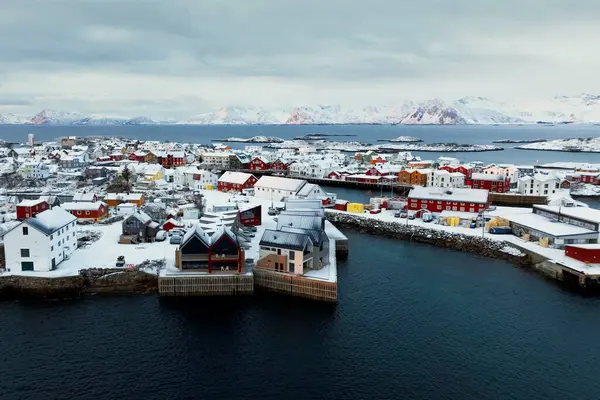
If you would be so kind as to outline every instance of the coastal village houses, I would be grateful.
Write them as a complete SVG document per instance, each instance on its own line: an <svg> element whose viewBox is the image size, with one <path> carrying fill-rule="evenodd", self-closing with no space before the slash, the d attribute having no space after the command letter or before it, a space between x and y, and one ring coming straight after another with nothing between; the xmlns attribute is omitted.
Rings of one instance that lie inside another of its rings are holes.
<svg viewBox="0 0 600 400"><path fill-rule="evenodd" d="M3 238L4 242L6 266L9 271L28 271L41 272L54 270L60 263L71 255L77 247L77 236L76 217L60 207L56 207L44 211L32 217L26 219L5 234Z"/></svg>
<svg viewBox="0 0 600 400"><path fill-rule="evenodd" d="M510 190L510 178L505 175L498 175L479 173L473 173L470 177L465 180L465 185L474 189L484 189L490 192L505 193Z"/></svg>
<svg viewBox="0 0 600 400"><path fill-rule="evenodd" d="M108 216L108 205L100 200L95 202L73 202L63 203L61 207L76 217L77 219L82 220L98 221Z"/></svg>
<svg viewBox="0 0 600 400"><path fill-rule="evenodd" d="M38 214L49 209L50 207L48 203L43 200L39 199L37 200L23 200L16 205L16 216L18 220L23 220L28 218L33 217Z"/></svg>

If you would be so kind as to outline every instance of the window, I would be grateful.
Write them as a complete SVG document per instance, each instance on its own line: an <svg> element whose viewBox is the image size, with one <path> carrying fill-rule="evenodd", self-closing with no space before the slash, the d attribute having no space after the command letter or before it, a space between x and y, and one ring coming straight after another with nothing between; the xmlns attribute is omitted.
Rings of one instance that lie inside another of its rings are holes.
<svg viewBox="0 0 600 400"><path fill-rule="evenodd" d="M54 251L54 246L51 246L51 252Z"/></svg>
<svg viewBox="0 0 600 400"><path fill-rule="evenodd" d="M21 253L21 257L30 257L30 250L28 249L21 249L20 252Z"/></svg>
<svg viewBox="0 0 600 400"><path fill-rule="evenodd" d="M293 273L294 271L294 263L289 263L289 272Z"/></svg>
<svg viewBox="0 0 600 400"><path fill-rule="evenodd" d="M88 215L90 214L90 211L85 211L85 214Z"/></svg>
<svg viewBox="0 0 600 400"><path fill-rule="evenodd" d="M278 248L277 251L277 255L281 255L281 249Z"/></svg>
<svg viewBox="0 0 600 400"><path fill-rule="evenodd" d="M294 260L295 258L295 251L290 251L289 254L289 260Z"/></svg>
<svg viewBox="0 0 600 400"><path fill-rule="evenodd" d="M22 234L24 235L28 235L28 227L23 227L22 230Z"/></svg>
<svg viewBox="0 0 600 400"><path fill-rule="evenodd" d="M53 236L52 233L50 236L50 240L53 240Z"/></svg>

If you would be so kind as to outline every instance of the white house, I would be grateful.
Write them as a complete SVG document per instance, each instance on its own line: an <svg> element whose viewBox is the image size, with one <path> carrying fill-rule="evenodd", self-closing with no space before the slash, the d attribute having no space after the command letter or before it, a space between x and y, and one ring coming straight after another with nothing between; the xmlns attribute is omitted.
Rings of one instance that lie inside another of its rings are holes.
<svg viewBox="0 0 600 400"><path fill-rule="evenodd" d="M457 188L464 187L465 181L465 175L459 172L449 172L445 170L433 170L428 176L428 180L427 185L432 187L449 188Z"/></svg>
<svg viewBox="0 0 600 400"><path fill-rule="evenodd" d="M188 204L180 205L179 208L183 213L183 219L189 220L190 219L198 219L200 215L200 211L196 205L192 203Z"/></svg>
<svg viewBox="0 0 600 400"><path fill-rule="evenodd" d="M188 186L192 189L201 189L205 190L208 189L212 190L217 188L217 184L219 177L218 175L207 170L190 168L183 172L184 178L184 185Z"/></svg>
<svg viewBox="0 0 600 400"><path fill-rule="evenodd" d="M135 213L137 210L137 205L134 203L121 203L116 206L116 214L119 215L129 215Z"/></svg>
<svg viewBox="0 0 600 400"><path fill-rule="evenodd" d="M230 152L208 152L201 155L203 163L223 168L228 168L230 165L230 159L234 154Z"/></svg>
<svg viewBox="0 0 600 400"><path fill-rule="evenodd" d="M36 160L27 160L21 165L20 172L21 176L26 179L45 179L49 178L51 173L48 165Z"/></svg>
<svg viewBox="0 0 600 400"><path fill-rule="evenodd" d="M26 271L36 271L41 272L53 270L73 253L77 247L77 231L76 222L77 218L67 211L59 207L55 207L38 214L34 217L26 219L4 235L6 266L11 272Z"/></svg>
<svg viewBox="0 0 600 400"><path fill-rule="evenodd" d="M532 176L526 176L519 178L517 186L518 192L525 195L546 196L554 194L560 187L560 179L554 175L536 174Z"/></svg>
<svg viewBox="0 0 600 400"><path fill-rule="evenodd" d="M265 175L260 178L254 185L255 193L255 197L267 199L273 198L273 200L280 201L284 197L296 195L297 192L306 184L305 180L285 178Z"/></svg>
<svg viewBox="0 0 600 400"><path fill-rule="evenodd" d="M314 246L308 233L298 232L289 232L266 229L263 234L259 243L259 256L258 267L274 269L276 271L298 275L303 275L305 269L313 269L313 252Z"/></svg>

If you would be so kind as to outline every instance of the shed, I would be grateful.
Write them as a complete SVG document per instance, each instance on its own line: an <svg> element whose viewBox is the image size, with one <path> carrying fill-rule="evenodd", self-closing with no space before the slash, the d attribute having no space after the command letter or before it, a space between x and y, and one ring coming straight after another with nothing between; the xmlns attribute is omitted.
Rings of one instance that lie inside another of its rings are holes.
<svg viewBox="0 0 600 400"><path fill-rule="evenodd" d="M600 264L600 244L570 244L565 246L565 255L571 258L581 261L585 263L596 264Z"/></svg>

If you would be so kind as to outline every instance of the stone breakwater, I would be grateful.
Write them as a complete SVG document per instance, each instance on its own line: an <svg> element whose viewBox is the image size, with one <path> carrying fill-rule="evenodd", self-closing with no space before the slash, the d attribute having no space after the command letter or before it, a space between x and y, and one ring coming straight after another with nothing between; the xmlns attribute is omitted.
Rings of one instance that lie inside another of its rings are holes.
<svg viewBox="0 0 600 400"><path fill-rule="evenodd" d="M518 266L529 267L533 265L531 258L525 255L518 255L510 254L504 251L506 243L485 238L454 233L395 222L389 222L366 218L362 216L337 212L327 212L325 217L339 228L350 228L360 232L432 245L471 253L490 258L506 260Z"/></svg>
<svg viewBox="0 0 600 400"><path fill-rule="evenodd" d="M96 294L100 293L115 294L143 294L157 291L158 283L158 275L136 270L128 271L120 269L94 269L81 270L79 275L67 277L53 278L14 275L0 276L0 299L11 299L27 297L33 297L54 299L78 297L85 294Z"/></svg>

